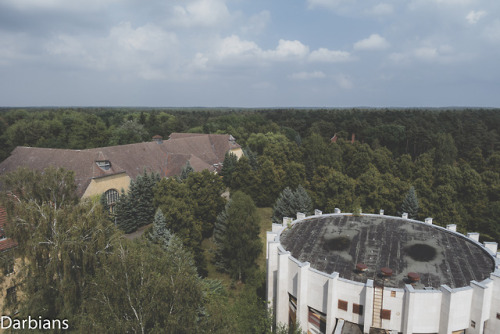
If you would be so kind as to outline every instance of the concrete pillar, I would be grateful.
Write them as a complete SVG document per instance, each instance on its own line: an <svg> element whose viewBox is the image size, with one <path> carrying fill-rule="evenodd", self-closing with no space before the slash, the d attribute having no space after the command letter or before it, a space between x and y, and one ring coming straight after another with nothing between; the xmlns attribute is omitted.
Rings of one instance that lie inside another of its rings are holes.
<svg viewBox="0 0 500 334"><path fill-rule="evenodd" d="M484 242L484 247L492 252L493 255L496 255L498 248L498 244L495 242Z"/></svg>
<svg viewBox="0 0 500 334"><path fill-rule="evenodd" d="M374 288L374 284L373 280L369 279L368 279L365 285L365 289L364 312L364 333L369 333L373 318L373 306Z"/></svg>
<svg viewBox="0 0 500 334"><path fill-rule="evenodd" d="M287 325L288 324L289 308L288 281L288 272L289 260L290 252L286 251L288 252L279 253L278 258L277 288L276 297L276 318L277 324L280 323Z"/></svg>
<svg viewBox="0 0 500 334"><path fill-rule="evenodd" d="M408 219L408 212L407 214L406 212L402 214L402 218L404 219Z"/></svg>
<svg viewBox="0 0 500 334"><path fill-rule="evenodd" d="M308 283L310 263L306 262L300 265L298 272L297 300L297 319L302 327L308 323Z"/></svg>
<svg viewBox="0 0 500 334"><path fill-rule="evenodd" d="M497 319L498 314L500 313L500 270L498 270L490 275L492 282L492 294L491 307L490 320L487 325L485 330L485 334L496 334L500 333L500 319Z"/></svg>
<svg viewBox="0 0 500 334"><path fill-rule="evenodd" d="M403 330L403 334L413 334L413 322L414 324L413 318L414 310L415 292L414 288L410 285L406 284L405 287L404 301L403 324L402 328Z"/></svg>
<svg viewBox="0 0 500 334"><path fill-rule="evenodd" d="M433 222L433 218L429 217L427 218L425 218L425 223L430 224L434 223Z"/></svg>
<svg viewBox="0 0 500 334"><path fill-rule="evenodd" d="M440 288L442 295L441 305L440 318L439 333L446 334L452 334L452 330L451 326L453 325L451 322L451 307L453 296L451 288L446 285L442 285Z"/></svg>
<svg viewBox="0 0 500 334"><path fill-rule="evenodd" d="M474 321L475 323L475 328L469 328L466 333L473 333L482 334L484 331L484 322L489 318L491 309L493 281L489 280L488 279L489 283L484 281L480 283L475 281L471 281L470 285L473 289L472 301L471 310L471 322Z"/></svg>
<svg viewBox="0 0 500 334"><path fill-rule="evenodd" d="M267 245L267 251L268 255L267 262L267 278L266 285L267 297L267 301L274 307L276 300L277 275L278 265L278 250L279 242L269 242Z"/></svg>
<svg viewBox="0 0 500 334"><path fill-rule="evenodd" d="M299 212L297 212L297 220L304 219L306 217L305 213Z"/></svg>
<svg viewBox="0 0 500 334"><path fill-rule="evenodd" d="M341 212L342 211L338 208L335 208L334 211L335 214L340 214Z"/></svg>
<svg viewBox="0 0 500 334"><path fill-rule="evenodd" d="M266 236L266 259L270 258L269 257L269 244L270 242L274 242L278 234L279 233L277 233L273 231L267 231Z"/></svg>
<svg viewBox="0 0 500 334"><path fill-rule="evenodd" d="M456 224L449 224L446 226L447 230L449 230L455 232L457 231L457 227Z"/></svg>
<svg viewBox="0 0 500 334"><path fill-rule="evenodd" d="M339 275L336 271L329 276L328 283L327 295L326 326L326 333L332 333L334 329L336 321L338 300L337 293L337 284ZM302 329L307 329L307 325L302 325Z"/></svg>
<svg viewBox="0 0 500 334"><path fill-rule="evenodd" d="M467 237L474 241L479 242L479 238L480 234L476 232L468 232L467 235Z"/></svg>
<svg viewBox="0 0 500 334"><path fill-rule="evenodd" d="M283 226L286 227L293 221L293 219L289 217L283 217Z"/></svg>
<svg viewBox="0 0 500 334"><path fill-rule="evenodd" d="M321 210L315 209L314 214L315 215L322 215L322 211Z"/></svg>
<svg viewBox="0 0 500 334"><path fill-rule="evenodd" d="M379 213L380 215L384 215L384 210L382 209L380 209Z"/></svg>

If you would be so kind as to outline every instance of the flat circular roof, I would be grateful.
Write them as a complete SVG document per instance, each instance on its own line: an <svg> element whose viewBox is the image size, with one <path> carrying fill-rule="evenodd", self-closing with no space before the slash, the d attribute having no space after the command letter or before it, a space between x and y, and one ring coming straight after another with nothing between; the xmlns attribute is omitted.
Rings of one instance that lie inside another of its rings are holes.
<svg viewBox="0 0 500 334"><path fill-rule="evenodd" d="M416 288L432 287L437 288L444 284L452 288L468 286L471 280L481 281L489 277L495 266L494 258L479 245L462 235L425 223L394 217L380 215L366 215L356 216L344 214L334 214L305 219L296 223L281 233L280 240L282 246L301 262L310 262L312 268L330 274L337 271L342 278L365 283L368 278L389 287L403 288L405 284L413 283ZM407 277L408 273L417 273L420 279L416 283ZM367 266L367 271L356 270L356 265L361 263ZM390 268L392 272L391 276L381 272L381 268Z"/></svg>

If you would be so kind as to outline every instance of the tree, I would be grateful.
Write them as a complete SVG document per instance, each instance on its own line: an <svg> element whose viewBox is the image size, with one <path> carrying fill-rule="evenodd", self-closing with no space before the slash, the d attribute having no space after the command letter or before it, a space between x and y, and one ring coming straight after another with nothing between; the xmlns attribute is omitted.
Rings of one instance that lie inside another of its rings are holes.
<svg viewBox="0 0 500 334"><path fill-rule="evenodd" d="M412 219L416 219L418 216L419 205L418 200L415 189L412 185L401 205L401 209L400 214L404 213L408 213L408 218Z"/></svg>
<svg viewBox="0 0 500 334"><path fill-rule="evenodd" d="M172 236L171 232L168 230L166 221L165 217L160 209L158 209L155 215L152 228L150 233L147 237L150 241L156 244L164 245L168 246L170 240Z"/></svg>
<svg viewBox="0 0 500 334"><path fill-rule="evenodd" d="M225 209L218 217L214 233L214 238L217 246L216 255L216 265L219 269L228 273L233 278L241 281L246 279L256 268L256 260L262 250L259 234L260 228L258 223L259 221L255 205L251 197L242 192L236 191L232 196Z"/></svg>
<svg viewBox="0 0 500 334"><path fill-rule="evenodd" d="M273 207L273 214L272 221L277 224L281 224L283 217L295 217L298 211L307 214L312 211L312 201L309 195L305 189L301 186L300 184L294 192L288 187L283 190L276 201L275 205Z"/></svg>
<svg viewBox="0 0 500 334"><path fill-rule="evenodd" d="M188 160L185 165L182 169L180 176L181 181L182 180L186 180L188 178L189 174L194 172L194 170L189 161L190 160Z"/></svg>
<svg viewBox="0 0 500 334"><path fill-rule="evenodd" d="M122 192L116 205L115 214L117 226L126 233L130 233L134 231L139 227L149 224L153 221L156 209L154 202L154 188L161 178L157 173L148 173L144 171L143 175L138 175L136 179L131 181L128 193Z"/></svg>
<svg viewBox="0 0 500 334"><path fill-rule="evenodd" d="M83 315L82 328L91 332L108 332L111 327L114 332L121 333L131 332L140 333L191 333L198 332L199 322L198 316L203 303L203 288L201 279L198 277L191 254L184 248L181 241L174 236L166 248L143 240L130 241L122 239L116 246L114 251L108 258L106 264L97 272L88 296L82 310Z"/></svg>
<svg viewBox="0 0 500 334"><path fill-rule="evenodd" d="M223 166L219 174L223 177L224 184L228 187L231 183L232 177L234 170L235 170L238 159L236 155L230 152L226 152L223 164Z"/></svg>

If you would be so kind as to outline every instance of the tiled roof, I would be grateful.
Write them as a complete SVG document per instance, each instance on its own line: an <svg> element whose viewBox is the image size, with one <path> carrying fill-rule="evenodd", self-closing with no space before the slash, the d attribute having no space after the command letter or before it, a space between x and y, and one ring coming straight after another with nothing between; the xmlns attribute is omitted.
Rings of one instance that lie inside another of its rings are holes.
<svg viewBox="0 0 500 334"><path fill-rule="evenodd" d="M230 135L189 134L173 133L167 141L157 141L82 150L54 149L46 148L17 147L9 157L0 164L0 174L12 171L22 166L37 170L42 170L50 166L59 167L74 171L78 195L82 196L92 179L120 173L125 173L134 179L145 171L150 172L156 172L163 176L179 175L188 160L195 171L206 169L213 170L215 165L223 162L225 153L231 149L240 147ZM109 169L99 167L96 161L110 161Z"/></svg>

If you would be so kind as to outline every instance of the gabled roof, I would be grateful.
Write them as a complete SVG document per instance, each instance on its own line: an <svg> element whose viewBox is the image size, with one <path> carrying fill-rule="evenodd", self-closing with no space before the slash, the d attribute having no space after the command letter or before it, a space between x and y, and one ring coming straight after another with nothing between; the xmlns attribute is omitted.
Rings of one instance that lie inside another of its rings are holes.
<svg viewBox="0 0 500 334"><path fill-rule="evenodd" d="M168 141L156 141L81 150L22 147L17 147L6 160L0 163L0 174L12 171L22 166L37 170L42 170L50 166L61 167L75 172L75 180L77 187L77 195L82 196L92 179L123 173L134 179L145 171L158 173L162 176L170 176L179 175L188 160L195 171L200 171L204 169L214 170L214 165L222 163L226 152L240 147L231 135L189 134L173 133Z"/></svg>

